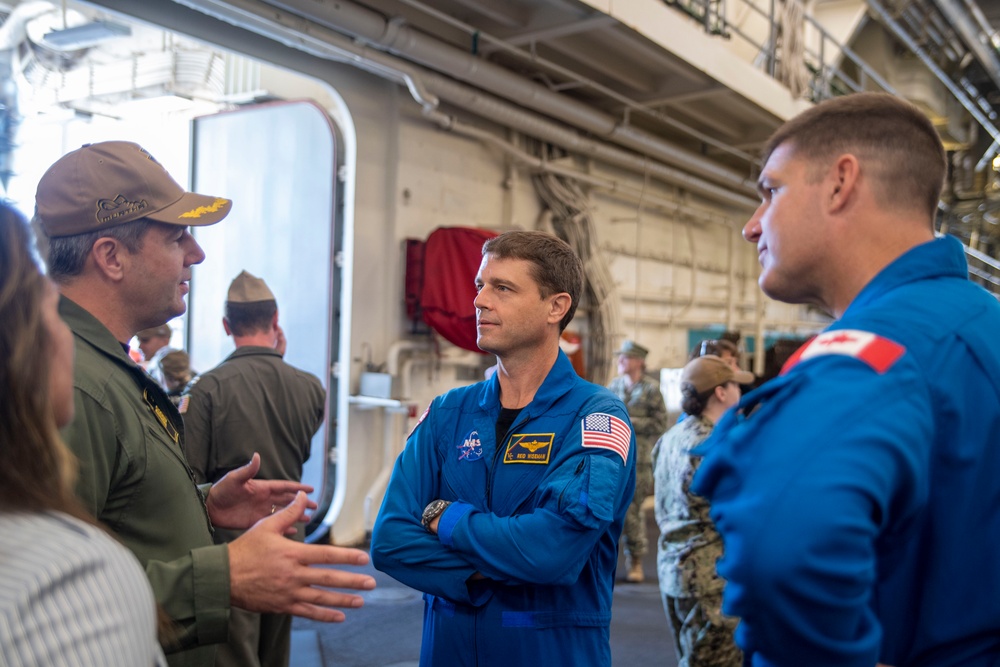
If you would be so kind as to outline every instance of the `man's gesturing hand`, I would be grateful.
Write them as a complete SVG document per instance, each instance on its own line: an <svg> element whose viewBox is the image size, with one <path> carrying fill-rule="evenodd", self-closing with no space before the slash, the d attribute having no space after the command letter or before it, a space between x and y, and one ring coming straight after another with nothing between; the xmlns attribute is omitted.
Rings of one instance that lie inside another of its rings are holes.
<svg viewBox="0 0 1000 667"><path fill-rule="evenodd" d="M249 463L228 473L211 486L206 503L212 524L217 527L232 529L246 529L262 518L269 516L276 506L281 508L294 500L298 492L303 491L309 493L313 491L313 487L296 482L280 480L260 480L254 479L260 467L260 454L254 453ZM307 509L315 509L317 504L308 500ZM293 527L288 534L295 534Z"/></svg>
<svg viewBox="0 0 1000 667"><path fill-rule="evenodd" d="M306 507L306 495L300 492L291 504L257 523L247 532L229 544L231 599L233 606L255 612L286 613L318 621L339 622L345 619L344 613L334 607L356 608L362 606L363 598L357 595L326 590L330 588L369 590L375 588L375 581L371 576L316 566L333 564L364 565L370 560L366 552L356 549L319 545L300 544L282 536L295 522L303 519Z"/></svg>

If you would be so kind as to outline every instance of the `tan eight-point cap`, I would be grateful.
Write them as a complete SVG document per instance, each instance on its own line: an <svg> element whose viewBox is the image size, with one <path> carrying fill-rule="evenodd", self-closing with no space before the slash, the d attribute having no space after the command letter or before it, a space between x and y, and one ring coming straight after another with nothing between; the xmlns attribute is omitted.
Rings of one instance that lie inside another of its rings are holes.
<svg viewBox="0 0 1000 667"><path fill-rule="evenodd" d="M227 303L249 303L265 301L274 301L275 297L262 278L256 277L244 270L231 283L227 296Z"/></svg>

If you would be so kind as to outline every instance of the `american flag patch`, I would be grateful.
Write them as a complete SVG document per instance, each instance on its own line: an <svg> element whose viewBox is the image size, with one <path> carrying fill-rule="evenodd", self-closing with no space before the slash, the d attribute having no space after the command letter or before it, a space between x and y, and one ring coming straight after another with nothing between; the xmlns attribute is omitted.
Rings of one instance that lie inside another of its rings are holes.
<svg viewBox="0 0 1000 667"><path fill-rule="evenodd" d="M190 395L184 395L180 400L177 407L180 414L186 414L190 401Z"/></svg>
<svg viewBox="0 0 1000 667"><path fill-rule="evenodd" d="M630 446L631 434L631 428L625 421L605 413L593 413L584 418L582 424L582 446L587 447L592 447L608 449L618 453L626 464Z"/></svg>
<svg viewBox="0 0 1000 667"><path fill-rule="evenodd" d="M425 420L428 415L431 406L429 404L423 413L411 429L406 438L407 440L411 436L419 425Z"/></svg>

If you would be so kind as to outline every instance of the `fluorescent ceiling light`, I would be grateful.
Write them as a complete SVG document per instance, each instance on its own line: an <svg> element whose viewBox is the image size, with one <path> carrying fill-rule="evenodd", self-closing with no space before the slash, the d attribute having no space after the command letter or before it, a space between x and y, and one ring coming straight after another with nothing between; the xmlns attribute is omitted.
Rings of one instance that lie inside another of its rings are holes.
<svg viewBox="0 0 1000 667"><path fill-rule="evenodd" d="M57 30L53 30L45 34L42 41L47 46L61 50L81 49L95 45L108 39L131 35L131 27L102 20L98 20L73 27Z"/></svg>

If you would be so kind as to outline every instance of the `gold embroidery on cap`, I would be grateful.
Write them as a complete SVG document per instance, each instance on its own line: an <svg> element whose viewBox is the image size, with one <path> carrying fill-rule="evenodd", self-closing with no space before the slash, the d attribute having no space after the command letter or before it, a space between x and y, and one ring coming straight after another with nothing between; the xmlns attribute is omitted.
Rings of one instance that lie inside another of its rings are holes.
<svg viewBox="0 0 1000 667"><path fill-rule="evenodd" d="M201 206L192 210L183 213L178 216L180 218L199 218L203 215L216 212L225 206L228 202L228 200L223 198L216 198L212 204L208 206Z"/></svg>

